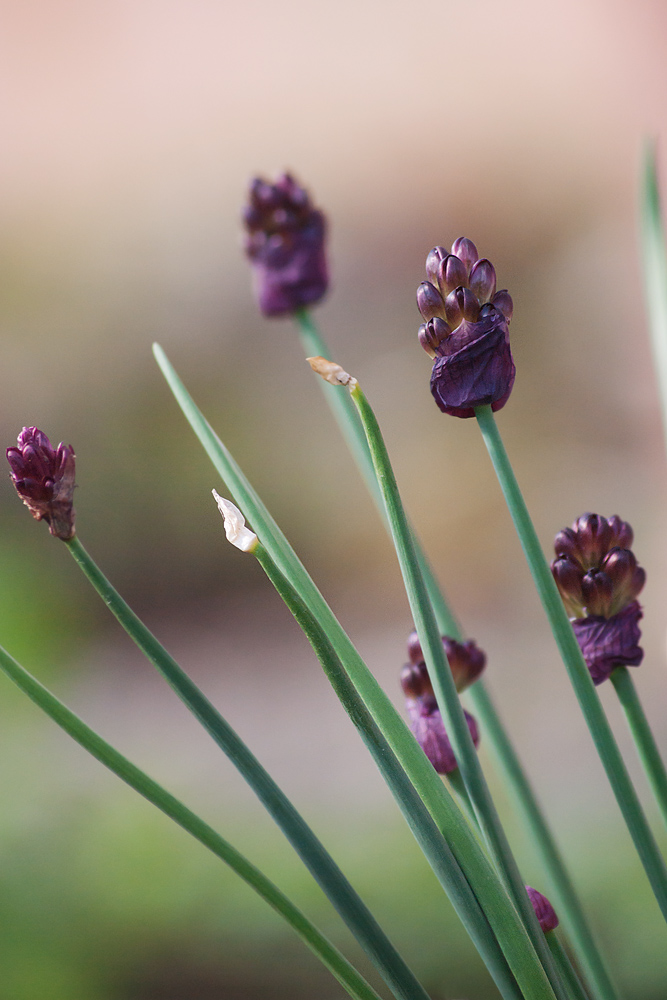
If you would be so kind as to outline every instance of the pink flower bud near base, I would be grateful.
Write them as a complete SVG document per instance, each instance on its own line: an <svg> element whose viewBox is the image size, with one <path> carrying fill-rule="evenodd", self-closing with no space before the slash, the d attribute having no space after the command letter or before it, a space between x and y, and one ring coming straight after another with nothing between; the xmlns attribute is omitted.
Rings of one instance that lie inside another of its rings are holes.
<svg viewBox="0 0 667 1000"><path fill-rule="evenodd" d="M554 930L559 925L559 921L554 909L546 896L529 886L526 886L526 891L533 906L534 911L541 928L544 933Z"/></svg>

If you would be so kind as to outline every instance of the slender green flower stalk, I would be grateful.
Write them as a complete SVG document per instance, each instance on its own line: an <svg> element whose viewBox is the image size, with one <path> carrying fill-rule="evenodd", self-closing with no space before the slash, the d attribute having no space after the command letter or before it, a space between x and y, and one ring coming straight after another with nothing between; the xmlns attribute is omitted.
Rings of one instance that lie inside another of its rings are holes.
<svg viewBox="0 0 667 1000"><path fill-rule="evenodd" d="M486 783L445 654L441 638L424 584L416 556L412 533L409 527L384 441L374 414L356 379L352 378L337 365L320 358L309 358L311 367L330 382L347 386L360 417L372 456L376 477L382 493L413 618L437 701L478 823L497 869L525 923L538 953L548 973L552 963L518 869ZM551 980L556 993L560 986L552 970Z"/></svg>
<svg viewBox="0 0 667 1000"><path fill-rule="evenodd" d="M350 681L325 631L278 568L268 552L245 526L245 520L236 506L212 491L223 517L227 538L234 545L253 554L310 642L334 690L361 736L394 796L412 832L494 978L503 996L517 997L521 995L485 916L445 839L438 829Z"/></svg>
<svg viewBox="0 0 667 1000"><path fill-rule="evenodd" d="M428 1000L428 996L347 879L297 810L242 740L211 703L130 608L101 572L76 536L66 542L73 558L109 609L131 638L157 669L242 775L285 835L337 911L366 952L396 997L402 1000ZM257 538L240 523L233 527L236 545L252 548Z"/></svg>
<svg viewBox="0 0 667 1000"><path fill-rule="evenodd" d="M546 819L483 679L478 679L466 693L481 724L486 745L491 745L498 765L516 804L517 811L540 858L551 894L555 901L563 924L578 958L599 1000L618 1000L618 995L597 947L571 877ZM384 522L388 526L385 508L374 471L369 447L356 409L350 395L319 379L319 383L341 432L349 446L363 479L378 507ZM440 633L463 643L465 636L416 537L413 533L417 557ZM297 311L294 316L306 355L330 357L330 352L310 312L304 308Z"/></svg>
<svg viewBox="0 0 667 1000"><path fill-rule="evenodd" d="M376 992L338 950L280 890L258 869L198 816L106 742L58 699L4 650L0 647L0 669L40 708L80 745L105 766L223 861L281 916L334 976L354 1000L381 1000Z"/></svg>
<svg viewBox="0 0 667 1000"><path fill-rule="evenodd" d="M555 931L547 932L545 937L562 981L565 985L571 1000L589 1000L588 995L569 957Z"/></svg>
<svg viewBox="0 0 667 1000"><path fill-rule="evenodd" d="M492 413L489 407L479 407L476 412L478 422L518 534L542 603L576 695L609 780L663 915L667 918L667 869L656 844L607 719L598 698L591 678L525 504Z"/></svg>
<svg viewBox="0 0 667 1000"><path fill-rule="evenodd" d="M650 332L661 404L664 434L667 445L667 256L658 182L655 148L651 143L645 151L640 213L644 282Z"/></svg>
<svg viewBox="0 0 667 1000"><path fill-rule="evenodd" d="M260 541L328 635L352 683L366 705L384 738L392 749L440 830L444 835L487 917L520 988L527 1000L553 999L554 993L521 919L484 852L479 847L469 826L392 703L371 673L265 506L229 452L200 412L161 348L156 344L153 349L157 362L182 411L237 504L251 520Z"/></svg>
<svg viewBox="0 0 667 1000"><path fill-rule="evenodd" d="M622 706L641 761L664 822L667 827L667 772L648 721L645 714L632 678L626 666L619 666L610 674L610 679L616 691Z"/></svg>

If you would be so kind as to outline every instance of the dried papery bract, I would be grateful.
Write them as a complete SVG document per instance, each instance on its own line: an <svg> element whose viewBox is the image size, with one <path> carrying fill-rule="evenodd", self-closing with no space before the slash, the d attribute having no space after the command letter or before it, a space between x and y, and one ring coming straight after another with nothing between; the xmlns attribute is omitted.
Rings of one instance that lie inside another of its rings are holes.
<svg viewBox="0 0 667 1000"><path fill-rule="evenodd" d="M571 527L559 532L555 540L556 557L551 568L592 678L596 685L606 680L617 666L638 666L642 661L643 651L639 645L642 610L636 599L644 585L645 574L629 547L633 540L632 527L615 515L608 519L596 514L586 513L576 520Z"/></svg>
<svg viewBox="0 0 667 1000"><path fill-rule="evenodd" d="M357 379L352 376L338 364L319 356L307 358L306 359L312 370L326 381L335 386L346 386L351 389L357 384Z"/></svg>
<svg viewBox="0 0 667 1000"><path fill-rule="evenodd" d="M75 536L75 513L73 507L73 494L75 486L75 454L71 446L61 443L54 450L48 437L36 427L24 427L18 437L17 446L8 448L6 453L11 469L11 477L17 492L35 519L47 521L51 535L67 541Z"/></svg>
<svg viewBox="0 0 667 1000"><path fill-rule="evenodd" d="M223 519L226 536L230 543L242 551L247 552L252 552L258 544L257 535L247 528L245 520L240 510L230 501L222 497L213 488L212 493Z"/></svg>
<svg viewBox="0 0 667 1000"><path fill-rule="evenodd" d="M472 417L476 407L489 405L496 411L507 403L514 382L515 370L510 349L508 325L512 315L512 301L507 290L496 291L496 272L491 262L484 258L480 259L475 245L467 238L458 238L449 253L442 247L435 247L427 256L426 269L429 280L419 285L416 302L424 320L418 334L421 345L434 360L431 378L431 391L439 407L443 412L463 418Z"/></svg>
<svg viewBox="0 0 667 1000"><path fill-rule="evenodd" d="M245 251L253 267L256 294L261 311L268 317L281 317L317 303L322 299L328 288L328 269L325 251L326 223L323 213L314 207L306 190L298 185L288 173L279 177L273 184L257 178L251 183L248 204L244 211L244 222L246 230Z"/></svg>

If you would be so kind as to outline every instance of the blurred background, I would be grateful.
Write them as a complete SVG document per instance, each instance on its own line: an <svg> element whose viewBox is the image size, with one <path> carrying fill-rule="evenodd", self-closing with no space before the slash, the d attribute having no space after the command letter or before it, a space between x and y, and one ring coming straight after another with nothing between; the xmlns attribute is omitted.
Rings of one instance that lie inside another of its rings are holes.
<svg viewBox="0 0 667 1000"><path fill-rule="evenodd" d="M363 0L237 4L208 0L26 0L4 10L1 54L3 159L0 165L0 418L6 446L27 423L77 450L79 536L119 589L265 762L324 840L437 1000L483 1000L496 994L307 646L255 563L228 545L209 490L222 487L178 411L149 354L158 339L298 550L374 671L400 705L397 679L411 622L393 553L307 367L291 324L258 316L240 246L239 214L250 176L292 169L329 216L333 288L317 317L337 359L360 379L380 418L404 498L466 630L489 653L488 681L547 808L626 999L659 1000L667 983L665 928L629 841L547 629L474 421L443 417L428 393L429 360L417 344L414 295L429 248L467 234L491 260L516 303L511 332L518 380L499 422L546 550L556 531L587 509L622 516L635 526L637 556L646 568L644 664L635 676L662 749L667 750L664 604L667 584L665 457L640 287L636 210L642 143L667 136L667 12L654 0L566 0L560 3ZM0 677L0 1000L338 999L344 993L270 910L218 862L91 760ZM355 945L236 774L110 618L59 543L30 519L3 475L0 485L0 641L100 732L234 841L355 958ZM539 867L500 788L497 797L527 880L543 889ZM633 772L639 774L611 689L601 689Z"/></svg>

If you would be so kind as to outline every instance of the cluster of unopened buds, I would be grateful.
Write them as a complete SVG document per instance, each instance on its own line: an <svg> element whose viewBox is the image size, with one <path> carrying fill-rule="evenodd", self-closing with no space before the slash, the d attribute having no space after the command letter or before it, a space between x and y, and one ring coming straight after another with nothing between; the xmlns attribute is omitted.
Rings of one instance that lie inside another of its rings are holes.
<svg viewBox="0 0 667 1000"><path fill-rule="evenodd" d="M419 330L419 343L434 360L431 381L431 391L441 411L460 417L472 417L477 406L490 405L494 411L502 408L508 400L515 379L515 369L510 349L508 325L513 313L512 300L507 290L496 291L496 272L490 261L480 257L473 242L463 237L455 240L450 252L441 246L431 250L426 261L427 280L421 283L417 292L417 304L424 321Z"/></svg>
<svg viewBox="0 0 667 1000"><path fill-rule="evenodd" d="M401 671L401 683L406 699L406 707L415 737L438 773L447 774L456 769L457 762L439 710L417 635L414 631L408 639L408 654L410 661ZM457 690L462 691L476 680L485 668L486 656L472 641L460 643L448 637L442 637L443 644ZM475 719L468 712L464 712L473 743L477 746L479 742L479 733Z"/></svg>
<svg viewBox="0 0 667 1000"><path fill-rule="evenodd" d="M645 584L645 572L638 564L632 551L633 531L629 524L615 515L608 519L596 514L586 513L555 537L556 558L552 564L552 571L592 678L596 685L607 679L616 666L637 666L642 662L643 652L639 645L642 610L636 599Z"/></svg>
<svg viewBox="0 0 667 1000"><path fill-rule="evenodd" d="M8 448L6 454L11 470L11 477L17 492L35 519L47 521L51 534L63 540L70 540L74 535L75 514L73 507L73 494L75 486L75 455L71 446L61 443L54 449L48 437L36 427L24 427L18 437L17 446Z"/></svg>
<svg viewBox="0 0 667 1000"><path fill-rule="evenodd" d="M246 231L245 250L253 268L257 301L264 315L271 317L289 315L301 308L314 305L322 299L328 288L328 271L325 250L326 223L323 213L314 207L307 191L285 172L272 184L257 177L251 184L248 203L243 215Z"/></svg>

